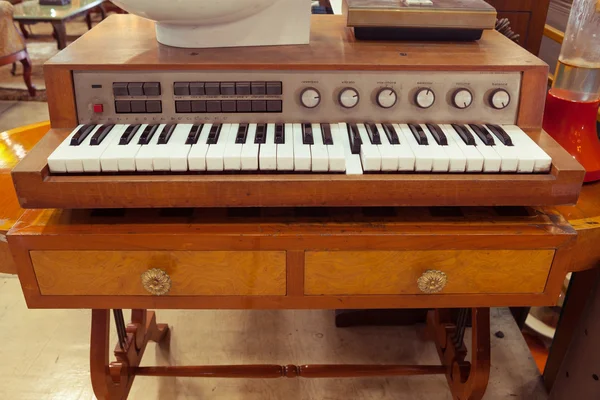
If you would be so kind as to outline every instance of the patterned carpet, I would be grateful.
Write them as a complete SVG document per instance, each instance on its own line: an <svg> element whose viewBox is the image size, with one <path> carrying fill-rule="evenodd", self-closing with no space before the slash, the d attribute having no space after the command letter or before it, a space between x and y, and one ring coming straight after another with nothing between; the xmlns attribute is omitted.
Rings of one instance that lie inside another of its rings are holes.
<svg viewBox="0 0 600 400"><path fill-rule="evenodd" d="M21 63L17 63L17 68L16 75L11 75L11 65L0 66L0 100L41 101L46 101L45 85L43 71L43 65L46 61L59 52L57 48L56 42L52 36L52 26L48 23L40 23L26 27L31 34L27 40L27 46L33 65L32 81L38 90L38 92L34 99L28 93L23 80L23 71ZM72 42L87 31L87 26L83 17L68 22L66 26L68 39L68 43ZM98 21L98 16L95 16L94 21Z"/></svg>

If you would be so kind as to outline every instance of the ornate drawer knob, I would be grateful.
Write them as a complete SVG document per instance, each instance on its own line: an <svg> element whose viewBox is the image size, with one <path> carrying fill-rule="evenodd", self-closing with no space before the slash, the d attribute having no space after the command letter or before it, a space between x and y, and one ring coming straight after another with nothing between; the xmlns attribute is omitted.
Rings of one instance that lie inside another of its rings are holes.
<svg viewBox="0 0 600 400"><path fill-rule="evenodd" d="M168 274L164 271L158 268L154 268L144 272L141 276L142 284L145 290L154 295L164 295L168 293L171 287L171 279Z"/></svg>
<svg viewBox="0 0 600 400"><path fill-rule="evenodd" d="M444 272L436 270L427 270L418 278L417 283L420 290L424 293L438 293L444 288L447 283L447 276Z"/></svg>

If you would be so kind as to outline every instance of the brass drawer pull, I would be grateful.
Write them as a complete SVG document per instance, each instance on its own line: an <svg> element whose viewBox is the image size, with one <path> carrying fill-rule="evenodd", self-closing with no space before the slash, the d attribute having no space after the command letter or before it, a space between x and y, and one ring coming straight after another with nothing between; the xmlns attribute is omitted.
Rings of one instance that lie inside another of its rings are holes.
<svg viewBox="0 0 600 400"><path fill-rule="evenodd" d="M170 291L171 287L171 279L168 274L164 271L158 268L154 268L146 271L141 275L141 279L143 287L150 293L154 295L165 295Z"/></svg>
<svg viewBox="0 0 600 400"><path fill-rule="evenodd" d="M418 278L417 283L420 290L424 293L437 293L443 290L447 283L447 276L444 272L436 270L427 270Z"/></svg>

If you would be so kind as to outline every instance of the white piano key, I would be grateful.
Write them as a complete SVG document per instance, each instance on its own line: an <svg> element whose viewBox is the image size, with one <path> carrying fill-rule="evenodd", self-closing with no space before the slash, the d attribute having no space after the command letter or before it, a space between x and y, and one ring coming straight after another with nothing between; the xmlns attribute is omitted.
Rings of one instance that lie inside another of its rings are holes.
<svg viewBox="0 0 600 400"><path fill-rule="evenodd" d="M502 125L504 129L511 138L514 145L522 150L521 154L528 153L534 158L534 165L533 172L548 172L551 170L552 160L550 156L530 138L528 134L515 125Z"/></svg>
<svg viewBox="0 0 600 400"><path fill-rule="evenodd" d="M100 159L105 150L106 150L112 141L119 140L127 125L123 125L115 125L102 141L99 145L91 145L91 139L93 135L90 135L88 145L85 154L81 156L84 172L90 172L98 173L102 171Z"/></svg>
<svg viewBox="0 0 600 400"><path fill-rule="evenodd" d="M169 141L165 144L158 145L162 150L154 159L155 164L158 163L163 164L162 157L167 158L169 165L169 170L175 172L184 172L188 170L188 156L192 146L186 143L187 137L193 125L191 124L178 124L174 130Z"/></svg>
<svg viewBox="0 0 600 400"><path fill-rule="evenodd" d="M329 163L329 171L334 172L344 172L346 169L346 159L342 142L339 136L339 128L338 124L329 124L330 129L333 142L333 145L326 145L328 153Z"/></svg>
<svg viewBox="0 0 600 400"><path fill-rule="evenodd" d="M90 144L91 136L99 129L101 125L97 125L88 135L78 146L69 146L65 153L63 157L66 167L67 173L80 173L84 172L84 170L82 158L86 157L86 151Z"/></svg>
<svg viewBox="0 0 600 400"><path fill-rule="evenodd" d="M519 156L515 146L507 146L502 143L492 132L488 130L492 136L494 140L494 149L502 159L501 164L500 171L506 173L514 173L518 171L519 160Z"/></svg>
<svg viewBox="0 0 600 400"><path fill-rule="evenodd" d="M210 145L206 154L206 165L207 171L224 171L224 154L226 146L227 145L232 124L222 124L218 139L216 144L212 144Z"/></svg>
<svg viewBox="0 0 600 400"><path fill-rule="evenodd" d="M347 175L359 175L363 174L362 166L360 156L359 154L353 154L351 151L350 141L349 139L348 132L349 126L345 123L338 123L338 130L334 132L332 129L332 135L334 139L334 142L337 141L341 144L344 151L345 161L345 170Z"/></svg>
<svg viewBox="0 0 600 400"><path fill-rule="evenodd" d="M277 146L274 142L275 134L275 124L269 123L266 130L266 141L264 144L260 144L259 159L259 169L262 171L273 171L277 169Z"/></svg>
<svg viewBox="0 0 600 400"><path fill-rule="evenodd" d="M103 172L130 172L135 171L135 157L140 147L138 143L139 139L147 125L148 124L141 124L138 130L128 144L120 145L120 136L112 141L106 149L100 158L101 167ZM128 126L120 133L124 134Z"/></svg>
<svg viewBox="0 0 600 400"><path fill-rule="evenodd" d="M407 124L393 124L393 125L397 132L401 143L403 142L408 144L415 156L415 172L431 172L433 167L433 159L431 154L428 150L429 146L419 145Z"/></svg>
<svg viewBox="0 0 600 400"><path fill-rule="evenodd" d="M241 169L244 171L258 171L259 167L259 155L260 145L255 143L254 143L257 124L253 123L248 125L248 132L246 142L243 144L241 154L240 153L241 161Z"/></svg>
<svg viewBox="0 0 600 400"><path fill-rule="evenodd" d="M398 161L398 171L403 171L403 172L415 170L415 156L411 148L403 137L393 125L392 126L398 137L400 144L392 145L389 140L383 128L382 124L377 124L377 127L381 134L382 145L390 146L391 149Z"/></svg>
<svg viewBox="0 0 600 400"><path fill-rule="evenodd" d="M207 169L206 160L206 156L210 145L206 144L206 142L212 125L211 123L202 125L201 133L197 142L191 146L188 156L188 167L190 171L204 171Z"/></svg>
<svg viewBox="0 0 600 400"><path fill-rule="evenodd" d="M311 171L312 162L311 151L311 146L303 143L303 136L302 125L299 123L293 123L294 152L294 171Z"/></svg>
<svg viewBox="0 0 600 400"><path fill-rule="evenodd" d="M381 155L377 145L373 145L367 132L364 124L356 124L362 142L360 154L364 172L376 171L381 171Z"/></svg>
<svg viewBox="0 0 600 400"><path fill-rule="evenodd" d="M314 172L325 172L329 171L329 162L328 155L327 146L324 145L322 135L320 124L316 123L312 123L312 128L314 144L310 146L311 148L312 168L310 169Z"/></svg>
<svg viewBox="0 0 600 400"><path fill-rule="evenodd" d="M162 149L158 149L158 139L163 128L164 128L165 124L160 124L156 130L148 143L144 145L140 145L140 148L135 157L135 162L136 170L142 172L151 172L155 170L153 161L157 154ZM168 170L168 163L167 168L162 171Z"/></svg>
<svg viewBox="0 0 600 400"><path fill-rule="evenodd" d="M380 153L381 159L381 171L398 171L399 165L399 160L397 152L393 149L381 124L375 124L377 130L381 139L381 145L376 145Z"/></svg>
<svg viewBox="0 0 600 400"><path fill-rule="evenodd" d="M466 161L465 172L482 172L483 169L484 159L480 152L478 151L477 146L470 146L465 143L451 125L441 124L440 127L446 135L450 144L451 140L457 148L458 147L465 157Z"/></svg>
<svg viewBox="0 0 600 400"><path fill-rule="evenodd" d="M241 152L243 147L243 143L236 143L236 140L240 124L236 123L231 125L228 140L225 146L224 155L224 169L226 170L237 171L241 170Z"/></svg>
<svg viewBox="0 0 600 400"><path fill-rule="evenodd" d="M84 126L83 124L80 124L65 138L48 157L47 161L50 172L55 173L66 173L67 171L65 160L65 157L68 157L72 150L70 147L75 147L70 145L71 138L76 134L78 130Z"/></svg>
<svg viewBox="0 0 600 400"><path fill-rule="evenodd" d="M500 172L501 165L502 159L500 155L494 150L494 146L486 146L476 133L467 125L464 125L474 138L478 150L484 158L483 172Z"/></svg>
<svg viewBox="0 0 600 400"><path fill-rule="evenodd" d="M427 137L429 145L436 149L441 149L446 157L448 158L448 164L447 169L444 169L444 171L453 172L465 172L466 168L466 158L460 149L453 140L447 138L448 145L439 145L435 138L427 126L422 124L421 126L423 129Z"/></svg>
<svg viewBox="0 0 600 400"><path fill-rule="evenodd" d="M277 170L282 171L294 171L294 147L293 128L293 124L287 122L284 126L284 144L277 144Z"/></svg>
<svg viewBox="0 0 600 400"><path fill-rule="evenodd" d="M428 144L426 147L429 149L430 155L433 161L432 168L432 172L448 172L450 167L450 158L446 151L445 146L440 146L435 139L425 124L420 124L427 138Z"/></svg>

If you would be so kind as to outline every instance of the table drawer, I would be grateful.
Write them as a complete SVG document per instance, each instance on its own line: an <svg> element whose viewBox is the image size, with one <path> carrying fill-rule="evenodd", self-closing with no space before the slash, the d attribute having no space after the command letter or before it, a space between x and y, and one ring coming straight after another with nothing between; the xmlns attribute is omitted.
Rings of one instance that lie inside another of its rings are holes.
<svg viewBox="0 0 600 400"><path fill-rule="evenodd" d="M543 293L554 256L554 250L441 250L439 251L350 251L328 252L309 251L305 253L305 295L381 295L434 293L447 294L492 293Z"/></svg>
<svg viewBox="0 0 600 400"><path fill-rule="evenodd" d="M286 295L286 251L53 251L29 251L41 295L168 295L172 296L185 295Z"/></svg>

